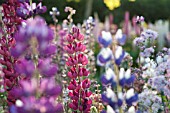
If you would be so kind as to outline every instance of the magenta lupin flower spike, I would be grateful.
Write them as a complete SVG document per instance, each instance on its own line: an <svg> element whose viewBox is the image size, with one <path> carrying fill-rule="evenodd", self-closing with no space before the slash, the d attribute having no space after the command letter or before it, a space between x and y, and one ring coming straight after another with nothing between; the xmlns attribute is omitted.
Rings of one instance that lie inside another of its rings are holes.
<svg viewBox="0 0 170 113"><path fill-rule="evenodd" d="M67 74L71 81L68 87L69 91L70 89L69 96L71 99L71 103L70 101L69 106L73 111L75 113L78 111L82 112L83 113L89 113L92 103L90 96L92 93L88 90L90 86L91 83L89 79L87 78L83 80L83 78L88 76L89 75L89 71L84 67L88 64L88 60L87 57L82 53L85 51L86 47L83 43L84 37L80 32L79 28L73 27L70 33L66 37L66 39L68 43L65 47L65 51L67 52L69 57L68 58L66 62L66 65L71 68L70 69Z"/></svg>
<svg viewBox="0 0 170 113"><path fill-rule="evenodd" d="M6 91L7 97L7 103L9 106L15 103L15 99L11 100L9 100L9 94L8 94L10 90L12 90L14 86L18 85L17 78L18 74L16 72L14 68L14 66L16 59L13 58L10 53L10 49L15 43L15 39L13 38L13 34L17 31L17 27L21 24L22 20L19 16L16 15L16 10L19 6L20 8L20 2L19 4L18 0L6 0L6 2L1 6L3 7L2 12L0 10L0 14L2 14L2 18L0 18L0 22L2 19L2 33L0 37L0 45L1 43L0 49L0 53L2 57L0 60L0 62L3 66L3 70L2 70L4 74L4 90Z"/></svg>

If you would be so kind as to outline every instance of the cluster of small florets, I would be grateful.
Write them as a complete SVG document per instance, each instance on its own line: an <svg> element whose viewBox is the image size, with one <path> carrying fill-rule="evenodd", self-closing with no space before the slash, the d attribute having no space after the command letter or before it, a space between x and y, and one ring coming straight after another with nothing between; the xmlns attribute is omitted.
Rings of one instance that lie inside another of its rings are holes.
<svg viewBox="0 0 170 113"><path fill-rule="evenodd" d="M167 99L162 98L165 96L167 98L169 98L170 94L169 82L169 78L167 77L169 68L170 68L169 61L170 63L169 56L169 50L168 48L164 48L156 54L156 47L154 44L158 36L158 33L149 29L144 31L143 31L140 36L140 37L135 38L134 42L136 46L137 46L140 48L139 59L139 69L142 70L138 73L134 72L135 73L138 75L137 79L140 79L141 83L142 82L139 95L138 105L141 112L150 112L157 113L162 110L164 110L166 113Z"/></svg>
<svg viewBox="0 0 170 113"><path fill-rule="evenodd" d="M156 91L148 90L150 89L146 89L141 93L139 94L139 98L138 103L140 106L140 108L139 108L141 112L148 112L157 113L159 109L163 110L162 101L161 97L159 97L156 93ZM151 109L148 109L149 108Z"/></svg>

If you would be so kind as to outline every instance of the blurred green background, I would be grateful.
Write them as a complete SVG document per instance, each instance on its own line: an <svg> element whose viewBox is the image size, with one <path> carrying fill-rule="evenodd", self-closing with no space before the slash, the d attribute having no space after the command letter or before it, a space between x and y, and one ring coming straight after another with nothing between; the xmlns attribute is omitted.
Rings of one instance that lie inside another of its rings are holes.
<svg viewBox="0 0 170 113"><path fill-rule="evenodd" d="M114 23L118 24L119 23L124 20L124 15L125 11L129 11L130 12L130 16L131 18L135 15L142 15L144 16L146 21L150 22L154 22L159 19L170 19L170 0L137 0L134 2L129 2L129 0L121 0L121 6L117 8L112 11L109 10L104 3L103 0L81 0L78 3L73 1L71 2L65 2L68 0L43 0L43 4L47 6L48 10L49 11L43 16L46 18L47 22L52 22L52 20L48 15L50 14L48 13L51 9L53 7L57 7L61 13L62 14L58 17L60 21L61 20L65 18L66 18L67 15L64 11L65 6L70 6L77 10L77 13L73 17L75 23L80 23L90 15L87 15L87 12L91 6L90 16L91 15L93 16L95 12L97 12L101 21L104 21L106 15L109 15L111 12L114 16ZM91 2L90 4L88 3Z"/></svg>
<svg viewBox="0 0 170 113"><path fill-rule="evenodd" d="M109 10L104 3L103 0L80 0L80 2L75 2L75 0L70 1L72 2L66 2L69 0L43 0L43 5L46 5L48 9L48 11L44 14L43 15L47 21L48 23L52 23L52 20L50 16L49 15L49 11L50 11L52 7L57 7L61 13L61 15L57 18L59 18L59 22L61 22L61 20L67 17L67 13L64 13L64 10L65 6L70 6L77 10L77 13L73 17L75 23L82 23L84 19L85 19L90 15L94 16L94 12L97 12L101 21L104 21L106 15L109 15L110 13L114 14L114 23L119 24L124 19L124 15L125 11L129 11L130 12L130 16L132 19L132 16L137 15L142 15L145 17L145 21L150 22L154 22L159 19L170 19L170 0L136 0L135 2L131 2L128 0L120 0L121 2L121 6L117 8L112 11ZM0 0L0 4L1 4L6 0ZM37 2L40 0L33 0L33 2Z"/></svg>

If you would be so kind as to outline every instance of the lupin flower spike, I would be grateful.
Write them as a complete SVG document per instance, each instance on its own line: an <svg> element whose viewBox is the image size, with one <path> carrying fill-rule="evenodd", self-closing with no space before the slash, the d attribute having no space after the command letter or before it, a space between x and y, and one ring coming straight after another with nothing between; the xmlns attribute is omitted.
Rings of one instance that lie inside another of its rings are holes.
<svg viewBox="0 0 170 113"><path fill-rule="evenodd" d="M69 57L68 58L66 64L69 68L70 66L70 70L67 75L71 80L70 85L69 83L68 89L70 90L69 95L70 99L71 97L71 102L69 103L69 107L74 111L72 112L81 111L79 112L89 113L91 107L92 101L90 98L91 92L88 90L90 86L90 80L86 78L87 79L82 80L83 75L85 77L87 77L89 75L89 71L85 68L83 67L87 65L88 61L87 57L82 53L85 51L86 47L83 43L84 37L80 32L80 31L77 27L73 27L70 33L66 37L68 43L65 47L65 51L67 52Z"/></svg>
<svg viewBox="0 0 170 113"><path fill-rule="evenodd" d="M100 66L105 66L105 72L101 77L101 81L103 85L106 89L107 90L102 93L102 98L103 102L107 105L107 111L104 111L103 109L102 113L106 113L105 112L109 113L110 111L115 112L123 113L123 109L121 107L126 104L130 105L131 107L132 103L133 103L137 101L138 97L138 95L133 92L135 91L131 89L126 92L128 93L123 92L124 85L129 86L134 82L135 78L136 77L132 74L131 73L131 69L127 69L127 71L123 70L125 69L121 67L119 72L119 67L121 63L127 54L125 52L121 46L122 45L124 45L126 40L126 34L125 36L119 28L113 40L115 41L113 44L113 48L114 54L108 46L111 44L112 40L112 37L110 33L103 32L101 33L106 35L102 37L99 37L99 42L103 47L97 57L97 64ZM111 62L110 62L113 58L115 65L113 66L112 66ZM113 90L116 86L117 91L116 92ZM112 68L114 67L114 71Z"/></svg>
<svg viewBox="0 0 170 113"><path fill-rule="evenodd" d="M4 79L4 83L3 85L6 95L7 93L6 101L9 106L15 103L15 101L14 99L12 100L9 99L9 95L8 93L12 90L14 86L18 85L17 76L18 78L18 73L15 72L14 66L16 59L13 58L10 53L10 49L16 42L14 38L13 39L13 34L19 29L17 29L20 24L21 24L22 20L19 16L16 15L16 9L20 7L20 3L16 0L6 0L6 2L2 4L3 9L0 12L0 20L2 23L2 30L0 27L0 38L1 36L0 43L0 51L1 57L0 62L3 66Z"/></svg>
<svg viewBox="0 0 170 113"><path fill-rule="evenodd" d="M63 112L63 108L61 104L56 101L57 97L61 92L61 88L60 86L56 84L54 77L56 75L57 69L57 65L53 64L52 61L52 55L55 54L56 48L52 43L53 37L53 31L46 25L44 20L43 19L39 17L35 17L34 19L27 20L26 22L26 26L24 27L21 26L18 31L15 35L15 38L17 42L11 49L11 53L14 57L18 59L15 64L15 70L20 74L19 85L14 88L9 92L8 97L9 95L8 100L15 101L15 105L10 106L10 112L13 113L21 113L40 112L47 113L54 112L61 113ZM41 30L38 29L38 27L41 27Z"/></svg>
<svg viewBox="0 0 170 113"><path fill-rule="evenodd" d="M54 7L53 6L52 11L49 12L52 17L52 18L54 22L55 25L58 21L59 20L55 17L60 15L60 13L56 7Z"/></svg>
<svg viewBox="0 0 170 113"><path fill-rule="evenodd" d="M83 24L82 26L85 36L85 37L86 53L88 57L89 62L87 66L88 69L89 67L90 75L94 76L96 72L95 61L94 50L95 50L94 46L95 48L95 38L93 36L92 32L95 25L94 20L94 18L90 16Z"/></svg>
<svg viewBox="0 0 170 113"><path fill-rule="evenodd" d="M73 20L72 17L76 12L77 11L70 7L65 7L65 12L69 12L70 13L67 18L68 19L64 21L68 24L72 24Z"/></svg>
<svg viewBox="0 0 170 113"><path fill-rule="evenodd" d="M31 19L26 22L26 27L22 28L23 27L20 27L19 32L14 35L15 39L17 42L17 44L13 47L11 49L11 54L16 58L20 57L20 56L24 55L25 50L34 52L32 51L34 50L29 50L32 49L30 42L31 43L36 45L34 45L37 50L38 50L40 56L47 56L55 53L56 48L53 44L49 44L53 39L53 31L45 25L45 21L41 18L39 17L35 17L34 21L32 20ZM41 27L41 30L39 30L39 27ZM30 40L34 42L32 42L28 41ZM38 44L40 46L37 46L37 42ZM37 51L33 51L35 52L37 52ZM35 29L36 27L36 31Z"/></svg>

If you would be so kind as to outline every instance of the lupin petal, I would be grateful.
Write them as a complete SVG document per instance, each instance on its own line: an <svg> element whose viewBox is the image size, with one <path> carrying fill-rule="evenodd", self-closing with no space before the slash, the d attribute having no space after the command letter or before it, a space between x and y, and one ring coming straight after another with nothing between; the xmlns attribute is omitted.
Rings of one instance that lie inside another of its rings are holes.
<svg viewBox="0 0 170 113"><path fill-rule="evenodd" d="M124 45L126 41L126 35L122 33L122 31L123 30L119 29L118 30L116 33L115 37L120 45Z"/></svg>
<svg viewBox="0 0 170 113"><path fill-rule="evenodd" d="M122 86L124 86L126 81L124 75L125 77L125 72L124 68L120 68L119 75L119 84Z"/></svg>
<svg viewBox="0 0 170 113"><path fill-rule="evenodd" d="M137 101L138 99L138 95L134 93L134 89L132 88L128 90L126 94L126 102L128 105L132 105L132 103Z"/></svg>
<svg viewBox="0 0 170 113"><path fill-rule="evenodd" d="M106 73L102 75L101 80L103 85L107 85L110 84L113 86L117 85L116 84L116 78L115 74L111 68L108 68L106 71Z"/></svg>
<svg viewBox="0 0 170 113"><path fill-rule="evenodd" d="M117 103L119 107L122 106L123 102L124 99L123 94L122 92L118 92L118 102Z"/></svg>
<svg viewBox="0 0 170 113"><path fill-rule="evenodd" d="M118 65L120 65L125 55L125 52L121 46L117 46L115 53L115 63Z"/></svg>
<svg viewBox="0 0 170 113"><path fill-rule="evenodd" d="M102 48L100 52L97 56L97 64L101 66L105 65L106 63L110 61L113 57L113 54L110 48Z"/></svg>
<svg viewBox="0 0 170 113"><path fill-rule="evenodd" d="M135 78L135 76L131 74L131 70L129 68L125 73L126 84L128 85L134 82Z"/></svg>
<svg viewBox="0 0 170 113"><path fill-rule="evenodd" d="M101 35L98 39L99 43L103 45L104 47L108 47L112 42L112 36L110 32L102 31L102 37Z"/></svg>

